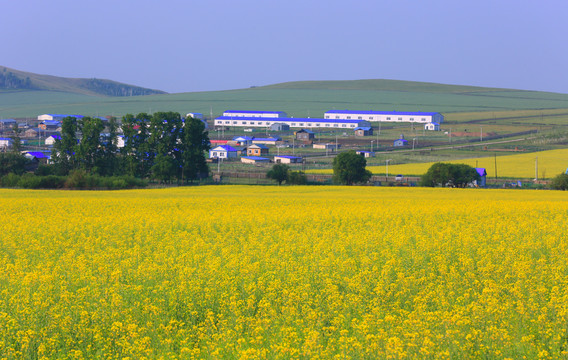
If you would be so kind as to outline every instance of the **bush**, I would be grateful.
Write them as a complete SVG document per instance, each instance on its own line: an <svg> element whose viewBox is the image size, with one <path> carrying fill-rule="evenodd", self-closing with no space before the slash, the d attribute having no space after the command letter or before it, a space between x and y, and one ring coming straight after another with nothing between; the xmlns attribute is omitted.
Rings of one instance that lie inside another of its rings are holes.
<svg viewBox="0 0 568 360"><path fill-rule="evenodd" d="M559 190L568 190L568 174L562 173L553 178L551 184L552 189Z"/></svg>
<svg viewBox="0 0 568 360"><path fill-rule="evenodd" d="M53 175L46 175L48 176L43 176L39 177L40 181L39 182L39 188L48 189L59 189L64 187L66 179L66 177L59 176Z"/></svg>
<svg viewBox="0 0 568 360"><path fill-rule="evenodd" d="M444 186L453 187L464 187L476 180L479 180L479 175L475 169L469 165L461 164L435 163L428 169L427 173L422 176L419 185L429 187L439 186L446 187Z"/></svg>
<svg viewBox="0 0 568 360"><path fill-rule="evenodd" d="M13 173L9 173L1 178L1 183L2 187L14 188L18 186L18 183L21 177Z"/></svg>
<svg viewBox="0 0 568 360"><path fill-rule="evenodd" d="M307 183L307 177L304 172L300 171L288 171L286 183L292 185L306 185Z"/></svg>
<svg viewBox="0 0 568 360"><path fill-rule="evenodd" d="M40 187L40 177L35 176L35 175L30 173L26 173L20 177L20 179L17 184L18 187L26 189L36 189Z"/></svg>

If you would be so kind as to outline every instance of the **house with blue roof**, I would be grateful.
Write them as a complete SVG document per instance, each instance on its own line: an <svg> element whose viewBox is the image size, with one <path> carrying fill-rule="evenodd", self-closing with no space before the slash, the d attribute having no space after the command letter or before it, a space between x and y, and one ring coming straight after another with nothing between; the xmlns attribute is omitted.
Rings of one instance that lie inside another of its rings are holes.
<svg viewBox="0 0 568 360"><path fill-rule="evenodd" d="M244 163L252 164L261 163L269 163L270 161L270 159L268 158L256 156L244 156L242 157L241 158L241 162Z"/></svg>
<svg viewBox="0 0 568 360"><path fill-rule="evenodd" d="M229 145L219 145L209 151L209 158L224 159L226 159L237 158L238 154L238 150Z"/></svg>
<svg viewBox="0 0 568 360"><path fill-rule="evenodd" d="M408 144L408 142L405 138L404 140L404 135L401 134L401 137L398 139L394 141L393 146L396 147L401 147L409 145Z"/></svg>
<svg viewBox="0 0 568 360"><path fill-rule="evenodd" d="M478 174L480 178L480 180L476 181L475 184L479 187L485 187L486 185L486 181L487 173L485 168L474 168Z"/></svg>
<svg viewBox="0 0 568 360"><path fill-rule="evenodd" d="M354 129L355 136L369 136L373 135L373 131L372 127L369 127L365 126L363 127L358 127Z"/></svg>
<svg viewBox="0 0 568 360"><path fill-rule="evenodd" d="M10 138L4 137L0 137L0 149L4 149L4 150L12 147L13 145L13 140Z"/></svg>
<svg viewBox="0 0 568 360"><path fill-rule="evenodd" d="M409 112L387 111L375 111L371 110L367 111L359 110L330 110L324 113L324 118L329 119L351 119L364 120L372 122L405 122L422 123L424 124L433 122L442 123L444 119L442 114L435 112Z"/></svg>
<svg viewBox="0 0 568 360"><path fill-rule="evenodd" d="M233 141L237 142L238 145L248 145L252 144L254 137L244 136L233 137Z"/></svg>
<svg viewBox="0 0 568 360"><path fill-rule="evenodd" d="M276 145L277 142L282 140L281 139L280 137L259 138L254 137L252 141L252 144L272 145Z"/></svg>
<svg viewBox="0 0 568 360"><path fill-rule="evenodd" d="M270 149L266 146L261 144L254 144L247 147L247 156L251 157L252 156L264 156L268 155Z"/></svg>
<svg viewBox="0 0 568 360"><path fill-rule="evenodd" d="M54 134L46 138L45 143L45 145L47 145L51 146L55 144L57 140L61 140L61 136L58 134Z"/></svg>
<svg viewBox="0 0 568 360"><path fill-rule="evenodd" d="M424 125L425 130L434 131L440 131L440 124L436 122L431 122L433 123L428 123Z"/></svg>
<svg viewBox="0 0 568 360"><path fill-rule="evenodd" d="M361 151L356 151L356 154L360 155L366 158L375 157L375 152L373 151L369 151L359 150Z"/></svg>
<svg viewBox="0 0 568 360"><path fill-rule="evenodd" d="M315 132L312 131L308 129L301 129L297 131L295 131L295 133L296 139L300 141L309 141L314 139L315 137Z"/></svg>
<svg viewBox="0 0 568 360"><path fill-rule="evenodd" d="M0 119L0 129L4 129L2 130L8 129L12 129L17 123L15 119Z"/></svg>
<svg viewBox="0 0 568 360"><path fill-rule="evenodd" d="M38 121L62 121L64 118L69 117L73 117L77 119L83 118L85 116L81 115L77 115L61 114L43 114L38 116Z"/></svg>

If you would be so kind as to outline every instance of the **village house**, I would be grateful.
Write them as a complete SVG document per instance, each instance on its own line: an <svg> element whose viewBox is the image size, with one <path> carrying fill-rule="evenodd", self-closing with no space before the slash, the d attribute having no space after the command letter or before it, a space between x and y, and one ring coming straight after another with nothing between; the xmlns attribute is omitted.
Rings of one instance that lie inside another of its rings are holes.
<svg viewBox="0 0 568 360"><path fill-rule="evenodd" d="M355 136L369 136L373 135L373 131L372 127L358 127L354 129Z"/></svg>
<svg viewBox="0 0 568 360"><path fill-rule="evenodd" d="M308 129L302 129L295 132L296 139L300 141L309 141L315 138L315 133L312 131Z"/></svg>
<svg viewBox="0 0 568 360"><path fill-rule="evenodd" d="M248 146L247 149L247 156L251 157L252 156L264 156L268 155L270 149L266 146L261 144L253 144L255 145Z"/></svg>
<svg viewBox="0 0 568 360"><path fill-rule="evenodd" d="M285 155L282 155L278 156L274 156L274 162L277 163L289 164L294 163L302 163L302 158L300 157Z"/></svg>

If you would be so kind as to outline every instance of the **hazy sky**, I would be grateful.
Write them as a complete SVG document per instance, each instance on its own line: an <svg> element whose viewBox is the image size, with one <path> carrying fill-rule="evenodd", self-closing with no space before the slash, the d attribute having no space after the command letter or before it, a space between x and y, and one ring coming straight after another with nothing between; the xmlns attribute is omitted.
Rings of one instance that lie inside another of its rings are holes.
<svg viewBox="0 0 568 360"><path fill-rule="evenodd" d="M235 89L290 81L311 80L394 79L560 92L568 94L568 21L568 2L564 0L478 0L472 1L450 0L313 0L165 0L155 1L133 0L0 0L2 18L0 65L31 72L68 77L103 78L171 92Z"/></svg>

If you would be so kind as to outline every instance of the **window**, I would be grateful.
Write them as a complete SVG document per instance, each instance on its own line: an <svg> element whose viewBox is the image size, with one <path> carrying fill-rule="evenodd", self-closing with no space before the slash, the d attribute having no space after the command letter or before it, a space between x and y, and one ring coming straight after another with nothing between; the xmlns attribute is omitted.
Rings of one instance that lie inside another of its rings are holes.
<svg viewBox="0 0 568 360"><path fill-rule="evenodd" d="M319 127L321 126L320 123L315 123L317 124L314 126Z"/></svg>
<svg viewBox="0 0 568 360"><path fill-rule="evenodd" d="M292 123L291 126L296 126L296 123Z"/></svg>
<svg viewBox="0 0 568 360"><path fill-rule="evenodd" d="M361 120L362 120L362 116L359 116L358 119Z"/></svg>
<svg viewBox="0 0 568 360"><path fill-rule="evenodd" d="M348 116L345 118L350 119L351 119L351 116Z"/></svg>
<svg viewBox="0 0 568 360"><path fill-rule="evenodd" d="M213 152L213 156L216 157L217 157L217 152Z"/></svg>
<svg viewBox="0 0 568 360"><path fill-rule="evenodd" d="M225 121L225 124L230 124L230 121Z"/></svg>
<svg viewBox="0 0 568 360"><path fill-rule="evenodd" d="M402 121L402 117L398 117L398 120L401 121Z"/></svg>
<svg viewBox="0 0 568 360"><path fill-rule="evenodd" d="M328 119L329 119L329 115L326 115L325 118Z"/></svg>
<svg viewBox="0 0 568 360"><path fill-rule="evenodd" d="M342 124L342 127L346 127L346 124Z"/></svg>
<svg viewBox="0 0 568 360"><path fill-rule="evenodd" d="M234 123L236 126L237 122L238 121L233 121L233 125Z"/></svg>
<svg viewBox="0 0 568 360"><path fill-rule="evenodd" d="M414 121L414 118L412 117L411 116L410 121Z"/></svg>
<svg viewBox="0 0 568 360"><path fill-rule="evenodd" d="M310 123L308 123L307 126L310 127L313 125Z"/></svg>
<svg viewBox="0 0 568 360"><path fill-rule="evenodd" d="M390 118L392 117L387 117L386 119L387 121L392 119Z"/></svg>
<svg viewBox="0 0 568 360"><path fill-rule="evenodd" d="M304 123L299 123L299 126L304 126Z"/></svg>
<svg viewBox="0 0 568 360"><path fill-rule="evenodd" d="M339 116L335 116L336 120L337 119L341 118Z"/></svg>
<svg viewBox="0 0 568 360"><path fill-rule="evenodd" d="M425 122L426 120L426 118L422 118L421 121Z"/></svg>
<svg viewBox="0 0 568 360"><path fill-rule="evenodd" d="M373 117L371 116L370 115L369 120L373 120Z"/></svg>
<svg viewBox="0 0 568 360"><path fill-rule="evenodd" d="M327 124L324 126L329 127L330 127L330 124Z"/></svg>
<svg viewBox="0 0 568 360"><path fill-rule="evenodd" d="M339 125L338 124L334 124L334 127L339 127Z"/></svg>
<svg viewBox="0 0 568 360"><path fill-rule="evenodd" d="M242 121L242 124L245 125L248 123L246 121Z"/></svg>
<svg viewBox="0 0 568 360"><path fill-rule="evenodd" d="M251 120L250 124L253 125L256 123L252 121Z"/></svg>
<svg viewBox="0 0 568 360"><path fill-rule="evenodd" d="M353 125L350 125L351 128L355 128L357 126Z"/></svg>

